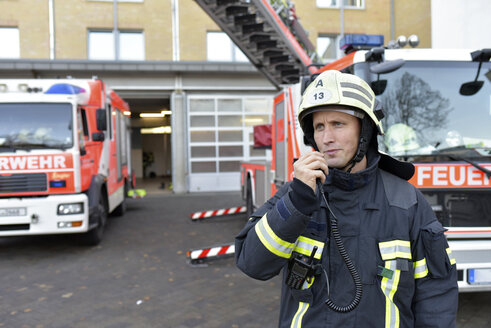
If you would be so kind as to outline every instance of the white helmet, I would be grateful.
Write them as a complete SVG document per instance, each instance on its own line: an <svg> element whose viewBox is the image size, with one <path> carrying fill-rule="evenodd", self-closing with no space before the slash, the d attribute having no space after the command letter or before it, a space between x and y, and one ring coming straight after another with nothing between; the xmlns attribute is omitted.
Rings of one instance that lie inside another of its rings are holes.
<svg viewBox="0 0 491 328"><path fill-rule="evenodd" d="M314 139L314 132L312 118L314 112L321 111L330 110L329 106L335 107L331 110L341 111L355 116L361 119L361 126L360 139L358 144L358 148L354 156L346 165L352 168L355 164L363 159L371 143L373 143L375 150L378 150L377 139L373 132L375 127L379 135L384 134L381 120L384 116L380 102L376 100L374 92L366 82L356 75L344 73L334 70L329 70L321 73L309 84L302 96L298 112L298 118L302 129L304 133L304 143L318 149ZM411 163L401 162L385 154L381 153L382 157L379 166L407 180L414 174L414 167Z"/></svg>

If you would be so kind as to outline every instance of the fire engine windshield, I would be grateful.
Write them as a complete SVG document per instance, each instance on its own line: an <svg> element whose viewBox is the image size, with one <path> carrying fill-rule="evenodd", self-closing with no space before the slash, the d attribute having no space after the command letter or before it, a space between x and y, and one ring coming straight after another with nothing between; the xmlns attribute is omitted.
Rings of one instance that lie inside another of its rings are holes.
<svg viewBox="0 0 491 328"><path fill-rule="evenodd" d="M379 147L384 151L394 156L417 156L451 152L453 150L480 150L471 152L475 156L490 155L491 145L491 72L491 63L483 63L478 80L484 81L482 88L476 93L472 95L462 95L459 91L463 83L474 81L479 64L475 62L441 62L407 61L402 67L392 73L376 75L371 73L371 81L386 80L386 89L377 97L382 103L385 115L383 122L385 136L379 138ZM363 63L355 67L355 74L366 77L368 63Z"/></svg>
<svg viewBox="0 0 491 328"><path fill-rule="evenodd" d="M49 148L62 149L70 148L73 144L72 121L72 104L48 103L0 103L0 151L8 150Z"/></svg>

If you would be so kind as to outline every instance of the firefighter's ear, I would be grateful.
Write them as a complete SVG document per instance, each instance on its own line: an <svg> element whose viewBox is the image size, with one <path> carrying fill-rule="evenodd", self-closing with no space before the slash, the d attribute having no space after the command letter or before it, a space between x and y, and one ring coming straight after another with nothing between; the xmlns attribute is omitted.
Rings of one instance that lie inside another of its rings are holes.
<svg viewBox="0 0 491 328"><path fill-rule="evenodd" d="M313 149L317 149L314 139L313 141L312 138L308 138L308 137L304 135L303 138L304 143L306 146L310 146L315 148Z"/></svg>

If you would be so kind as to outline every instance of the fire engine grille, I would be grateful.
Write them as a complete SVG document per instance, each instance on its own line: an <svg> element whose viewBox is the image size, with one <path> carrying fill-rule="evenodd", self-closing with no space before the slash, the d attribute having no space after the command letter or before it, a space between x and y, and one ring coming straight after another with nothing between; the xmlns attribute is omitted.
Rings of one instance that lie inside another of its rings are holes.
<svg viewBox="0 0 491 328"><path fill-rule="evenodd" d="M14 174L7 176L0 175L0 194L5 193L33 192L47 191L47 177L45 173L37 173L33 174Z"/></svg>

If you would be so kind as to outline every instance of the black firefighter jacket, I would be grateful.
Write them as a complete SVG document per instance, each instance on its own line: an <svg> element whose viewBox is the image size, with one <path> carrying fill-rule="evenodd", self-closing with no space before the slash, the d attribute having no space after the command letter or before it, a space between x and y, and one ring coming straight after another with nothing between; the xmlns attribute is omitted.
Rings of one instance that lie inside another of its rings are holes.
<svg viewBox="0 0 491 328"><path fill-rule="evenodd" d="M349 255L361 277L363 292L359 306L350 313L340 313L330 310L325 304L328 294L328 280L331 300L338 305L345 306L351 302L355 294L355 287L351 276L337 249L330 232L328 213L319 193L315 195L312 189L298 180L285 184L276 194L254 213L245 227L236 238L236 264L243 272L256 279L267 280L279 274L283 269L283 280L279 327L455 327L458 298L457 276L455 262L444 235L444 229L437 220L431 208L420 192L406 181L380 169L377 157L367 169L352 175L332 168L323 187L330 206L337 219L342 240ZM293 289L285 284L288 273L289 260L301 254L309 256L315 246L319 247L314 258L322 267L310 282L306 282L301 289Z"/></svg>

